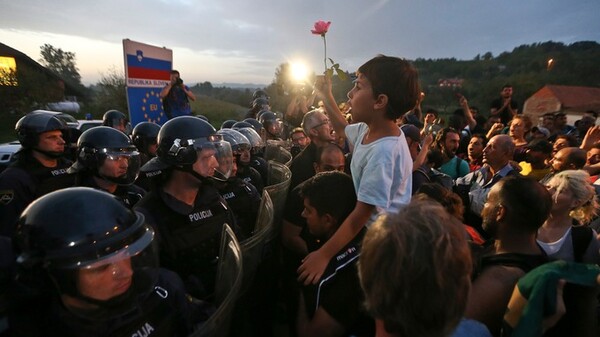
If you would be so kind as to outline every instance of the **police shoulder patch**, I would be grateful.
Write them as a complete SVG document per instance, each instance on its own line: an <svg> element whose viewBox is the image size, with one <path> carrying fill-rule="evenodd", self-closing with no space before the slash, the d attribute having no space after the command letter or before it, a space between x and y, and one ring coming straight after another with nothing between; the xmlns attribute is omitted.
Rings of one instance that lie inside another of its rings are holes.
<svg viewBox="0 0 600 337"><path fill-rule="evenodd" d="M12 190L0 190L0 204L6 205L10 203L13 200L14 196L14 191Z"/></svg>

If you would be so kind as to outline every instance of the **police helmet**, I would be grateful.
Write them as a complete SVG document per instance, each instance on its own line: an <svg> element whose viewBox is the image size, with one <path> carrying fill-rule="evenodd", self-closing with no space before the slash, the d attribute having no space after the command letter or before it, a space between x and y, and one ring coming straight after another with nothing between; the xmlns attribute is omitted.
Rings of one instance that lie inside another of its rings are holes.
<svg viewBox="0 0 600 337"><path fill-rule="evenodd" d="M132 141L139 151L147 155L151 155L148 152L148 147L157 143L157 137L160 130L160 125L150 122L141 122L135 126L132 132Z"/></svg>
<svg viewBox="0 0 600 337"><path fill-rule="evenodd" d="M232 129L234 129L238 130L242 128L249 128L247 127L254 129L253 125L245 121L239 121L241 122L237 122L232 125Z"/></svg>
<svg viewBox="0 0 600 337"><path fill-rule="evenodd" d="M162 126L157 139L158 143L157 156L144 165L142 171L152 171L164 169L171 167L177 167L194 174L193 165L196 161L198 157L198 152L206 149L215 151L215 156L217 160L222 156L227 157L231 157L231 147L228 143L223 141L221 135L216 134L214 127L207 122L199 118L188 116L179 116L168 121ZM220 179L224 177L228 178L231 172L231 167L219 167L215 173L215 178Z"/></svg>
<svg viewBox="0 0 600 337"><path fill-rule="evenodd" d="M113 128L117 128L123 125L124 129L123 132L127 134L131 134L131 125L127 116L123 113L117 110L108 110L103 116L103 125L108 126Z"/></svg>
<svg viewBox="0 0 600 337"><path fill-rule="evenodd" d="M270 134L274 136L279 137L282 132L282 126L281 122L278 117L274 112L269 111L265 111L259 114L258 120L263 126L264 129Z"/></svg>
<svg viewBox="0 0 600 337"><path fill-rule="evenodd" d="M232 151L236 154L239 152L246 150L250 150L251 146L250 142L247 137L238 131L233 129L224 129L216 132L223 136L223 140L227 142L231 145Z"/></svg>
<svg viewBox="0 0 600 337"><path fill-rule="evenodd" d="M22 214L18 222L15 241L21 252L17 259L19 270L19 281L34 289L38 287L54 287L62 295L67 295L99 306L95 312L78 312L98 318L131 310L136 299L149 293L156 283L158 270L158 261L153 229L146 225L142 214L128 209L114 196L106 192L85 187L72 187L53 192L41 197L32 203ZM97 271L108 267L112 268L112 277L123 277L124 289L111 298L97 298L93 290L82 289L79 277L81 271ZM123 268L124 262L131 273L116 276L117 265ZM51 284L43 284L44 275L52 280ZM127 275L131 277L127 287ZM67 308L73 311L77 308Z"/></svg>
<svg viewBox="0 0 600 337"><path fill-rule="evenodd" d="M247 118L243 120L245 122L251 124L254 129L259 133L263 126L262 125L257 119L253 118Z"/></svg>
<svg viewBox="0 0 600 337"><path fill-rule="evenodd" d="M252 103L252 110L257 111L262 110L263 107L269 105L269 101L267 99L258 97L260 98L258 98L254 99Z"/></svg>
<svg viewBox="0 0 600 337"><path fill-rule="evenodd" d="M253 148L257 150L265 146L264 145L264 144L261 137L260 136L253 128L249 127L245 127L243 128L236 129L236 130L244 135L249 141L252 147Z"/></svg>
<svg viewBox="0 0 600 337"><path fill-rule="evenodd" d="M78 152L76 163L72 166L71 171L77 172L84 171L90 172L95 175L121 185L129 185L133 183L137 177L140 167L140 157L136 147L132 143L128 136L118 130L105 126L99 126L87 130L80 135L77 146ZM104 172L103 166L107 160L114 161L124 162L128 165L120 167L124 172L115 177L113 173Z"/></svg>
<svg viewBox="0 0 600 337"><path fill-rule="evenodd" d="M209 119L205 115L199 114L194 116L198 118L199 118L209 123L210 123Z"/></svg>
<svg viewBox="0 0 600 337"><path fill-rule="evenodd" d="M272 120L276 120L278 119L277 115L273 112L269 111L261 111L257 116L258 121L264 126L265 122L268 121Z"/></svg>
<svg viewBox="0 0 600 337"><path fill-rule="evenodd" d="M46 132L58 130L62 131L64 133L68 131L68 127L66 123L53 115L48 113L40 112L36 112L28 114L17 121L15 128L18 139L24 148L34 148L38 146L39 139L39 135Z"/></svg>
<svg viewBox="0 0 600 337"><path fill-rule="evenodd" d="M262 98L267 100L267 103L270 97L269 97L266 91L260 89L255 91L254 92L252 96L253 101L254 100L258 98Z"/></svg>
<svg viewBox="0 0 600 337"><path fill-rule="evenodd" d="M227 129L232 128L232 126L238 121L232 120L225 120L221 125L220 129Z"/></svg>

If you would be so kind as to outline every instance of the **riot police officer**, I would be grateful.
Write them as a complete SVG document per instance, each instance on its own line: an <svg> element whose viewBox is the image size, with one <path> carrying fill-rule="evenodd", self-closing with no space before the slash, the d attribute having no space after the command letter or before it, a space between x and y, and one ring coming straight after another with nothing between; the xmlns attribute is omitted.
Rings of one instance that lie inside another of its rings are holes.
<svg viewBox="0 0 600 337"><path fill-rule="evenodd" d="M270 99L270 98L268 94L265 90L260 89L253 91L252 99L262 98L267 100L268 102Z"/></svg>
<svg viewBox="0 0 600 337"><path fill-rule="evenodd" d="M223 140L227 142L231 145L233 156L231 159L233 161L232 172L229 178L225 181L217 182L216 186L224 199L225 199L235 214L236 222L242 231L243 234L246 238L251 236L255 226L261 201L261 196L255 187L250 183L245 182L244 180L237 176L237 170L239 158L242 152L249 151L250 144L246 137L238 131L231 129L218 130L217 134L223 135Z"/></svg>
<svg viewBox="0 0 600 337"><path fill-rule="evenodd" d="M130 129L131 125L129 123L128 117L123 113L117 110L107 110L103 116L103 126L107 126L118 130L126 134L129 134L131 130Z"/></svg>
<svg viewBox="0 0 600 337"><path fill-rule="evenodd" d="M152 190L136 205L135 209L143 213L148 223L154 227L159 236L160 256L161 265L178 273L183 278L189 292L196 297L203 298L213 293L221 231L225 222L237 229L233 213L212 182L213 178L227 179L232 167L226 167L226 161L220 164L218 158L231 158L231 147L221 137L211 125L203 120L192 116L179 116L170 120L163 125L158 135L158 145L157 156L144 165L141 170L147 172L162 171L156 189Z"/></svg>
<svg viewBox="0 0 600 337"><path fill-rule="evenodd" d="M16 161L0 174L0 235L12 237L14 233L14 227L21 212L36 198L42 194L41 190L50 191L56 189L53 178L65 174L71 162L63 158L66 144L65 139L69 129L65 123L51 114L40 112L35 112L22 117L16 124L16 132L22 147L16 154Z"/></svg>
<svg viewBox="0 0 600 337"><path fill-rule="evenodd" d="M252 100L251 107L247 113L246 114L244 118L257 118L258 111L259 112L263 110L269 110L270 108L268 99L263 97L258 97Z"/></svg>
<svg viewBox="0 0 600 337"><path fill-rule="evenodd" d="M157 139L160 129L160 125L150 122L141 122L135 126L132 132L132 141L140 153L141 161L142 166L152 158L156 156L157 146ZM151 174L145 173L141 173L136 180L135 184L147 191L152 187L151 177L160 174L160 170L159 172L152 172Z"/></svg>
<svg viewBox="0 0 600 337"><path fill-rule="evenodd" d="M115 129L104 126L100 126L84 131L78 141L78 155L77 160L69 170L74 180L71 186L85 186L103 190L116 196L130 209L145 195L145 190L133 184L139 172L140 166L140 154L127 135Z"/></svg>
<svg viewBox="0 0 600 337"><path fill-rule="evenodd" d="M20 252L17 261L17 276L12 293L9 320L12 336L186 336L193 332L194 326L207 318L203 307L186 295L181 279L174 273L157 267L158 261L154 230L145 223L143 215L125 208L113 195L87 187L75 187L53 192L38 199L21 215L15 240Z"/></svg>
<svg viewBox="0 0 600 337"><path fill-rule="evenodd" d="M236 128L235 125L233 129L243 134L248 140L250 144L249 150L241 149L239 151L239 156L237 161L238 167L237 176L256 187L259 193L262 193L263 189L267 182L268 176L268 164L261 156L264 145L261 138L255 130L251 127Z"/></svg>

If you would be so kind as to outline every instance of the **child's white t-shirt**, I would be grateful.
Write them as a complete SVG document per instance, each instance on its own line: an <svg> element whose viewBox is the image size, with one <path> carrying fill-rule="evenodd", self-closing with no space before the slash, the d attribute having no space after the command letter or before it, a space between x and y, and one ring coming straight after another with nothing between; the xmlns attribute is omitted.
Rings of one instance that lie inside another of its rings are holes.
<svg viewBox="0 0 600 337"><path fill-rule="evenodd" d="M398 136L384 137L366 145L362 144L363 139L368 130L368 126L364 122L347 125L345 129L346 136L353 150L350 167L358 201L375 206L375 210L368 221L367 226L371 224L381 212L396 213L411 201L412 175L412 160L406 139L403 133Z"/></svg>

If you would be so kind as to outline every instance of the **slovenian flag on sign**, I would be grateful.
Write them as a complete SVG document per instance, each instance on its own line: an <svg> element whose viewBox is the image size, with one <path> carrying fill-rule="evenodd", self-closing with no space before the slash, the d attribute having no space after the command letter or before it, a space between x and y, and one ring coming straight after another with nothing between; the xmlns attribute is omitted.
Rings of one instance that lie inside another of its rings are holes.
<svg viewBox="0 0 600 337"><path fill-rule="evenodd" d="M132 126L144 121L148 121L163 124L167 119L164 113L159 96L160 90L170 81L170 72L172 69L172 50L162 47L157 47L125 39L123 41L125 64L127 95L130 119Z"/></svg>

